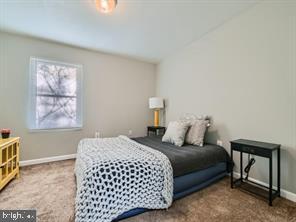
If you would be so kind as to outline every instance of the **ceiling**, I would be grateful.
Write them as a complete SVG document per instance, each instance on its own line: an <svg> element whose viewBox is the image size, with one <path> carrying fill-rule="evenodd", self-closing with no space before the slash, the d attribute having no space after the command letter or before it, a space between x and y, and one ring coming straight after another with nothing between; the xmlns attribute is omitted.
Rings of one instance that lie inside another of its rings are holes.
<svg viewBox="0 0 296 222"><path fill-rule="evenodd" d="M127 56L155 63L158 62L175 51L180 49L255 4L259 0L118 0L118 5L114 12L110 14L102 14L97 11L95 7L94 0L0 0L0 29L5 31L18 33L55 41L89 49L95 50Z"/></svg>

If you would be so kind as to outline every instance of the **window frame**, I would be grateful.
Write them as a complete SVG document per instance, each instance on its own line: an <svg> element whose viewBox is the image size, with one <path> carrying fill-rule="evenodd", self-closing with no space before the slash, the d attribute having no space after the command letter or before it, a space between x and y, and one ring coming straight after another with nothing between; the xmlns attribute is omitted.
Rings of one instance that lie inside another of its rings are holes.
<svg viewBox="0 0 296 222"><path fill-rule="evenodd" d="M29 83L29 92L28 115L28 121L27 125L30 132L47 131L72 131L81 130L83 127L83 66L80 64L75 64L48 59L37 57L30 57ZM77 68L76 81L77 86L76 97L76 109L77 121L75 126L71 127L56 127L50 128L38 127L36 123L36 118L37 118L36 114L37 88L37 75L36 70L38 62L42 62L51 64L55 65L66 66L70 67Z"/></svg>

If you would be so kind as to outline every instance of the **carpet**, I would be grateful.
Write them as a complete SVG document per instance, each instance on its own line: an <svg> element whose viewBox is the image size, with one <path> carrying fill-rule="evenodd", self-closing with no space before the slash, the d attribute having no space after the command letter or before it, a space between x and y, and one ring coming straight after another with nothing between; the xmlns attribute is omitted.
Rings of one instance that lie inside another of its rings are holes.
<svg viewBox="0 0 296 222"><path fill-rule="evenodd" d="M296 204L288 200L281 198L275 199L273 207L269 207L266 201L253 196L237 189L231 189L229 183L229 178L224 178L218 182L200 191L174 202L172 206L167 210L160 210L150 211L145 213L122 221L125 222L192 222L251 221L296 222ZM45 222L70 222L74 221L75 194L76 190L74 171L74 160L56 162L25 167L21 168L21 177L10 182L0 193L0 209L36 209L37 213L38 221Z"/></svg>

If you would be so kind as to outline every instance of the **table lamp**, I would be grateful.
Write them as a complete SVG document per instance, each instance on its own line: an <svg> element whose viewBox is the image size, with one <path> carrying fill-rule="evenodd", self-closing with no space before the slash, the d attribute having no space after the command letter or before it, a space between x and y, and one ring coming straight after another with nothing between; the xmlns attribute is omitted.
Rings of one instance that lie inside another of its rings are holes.
<svg viewBox="0 0 296 222"><path fill-rule="evenodd" d="M154 109L154 126L157 127L159 126L159 110L163 108L164 108L164 102L163 98L155 97L151 97L153 98L149 98L149 107L150 109Z"/></svg>

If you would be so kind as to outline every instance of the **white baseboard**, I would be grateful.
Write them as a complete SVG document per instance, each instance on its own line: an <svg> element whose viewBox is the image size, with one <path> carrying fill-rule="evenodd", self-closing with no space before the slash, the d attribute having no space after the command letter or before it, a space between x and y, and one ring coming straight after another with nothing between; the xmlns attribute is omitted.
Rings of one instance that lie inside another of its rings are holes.
<svg viewBox="0 0 296 222"><path fill-rule="evenodd" d="M285 198L294 202L296 202L296 194L286 190L282 189L281 189L280 193L281 197ZM266 183L261 181L254 178L249 177L248 180L249 180L253 182L257 183L261 185L269 187L267 186L270 186ZM236 172L234 172L234 177L238 178L240 177L240 173ZM277 189L277 187L275 186L272 188Z"/></svg>
<svg viewBox="0 0 296 222"><path fill-rule="evenodd" d="M75 159L76 158L76 154L70 154L68 155L56 156L44 158L30 160L20 161L20 165L21 167L24 166L34 165L39 164L51 162L65 160L71 159Z"/></svg>
<svg viewBox="0 0 296 222"><path fill-rule="evenodd" d="M76 158L76 154L70 154L68 155L56 156L44 158L30 160L20 161L20 166L27 166L32 165L45 163L57 161L72 159L74 159ZM281 190L281 197L285 198L294 202L296 202L296 194L286 190L282 189ZM258 180L254 178L249 177L249 180L265 186L268 186L268 184L264 182ZM241 175L237 172L234 172L234 177L238 178ZM276 187L273 188L276 189Z"/></svg>

